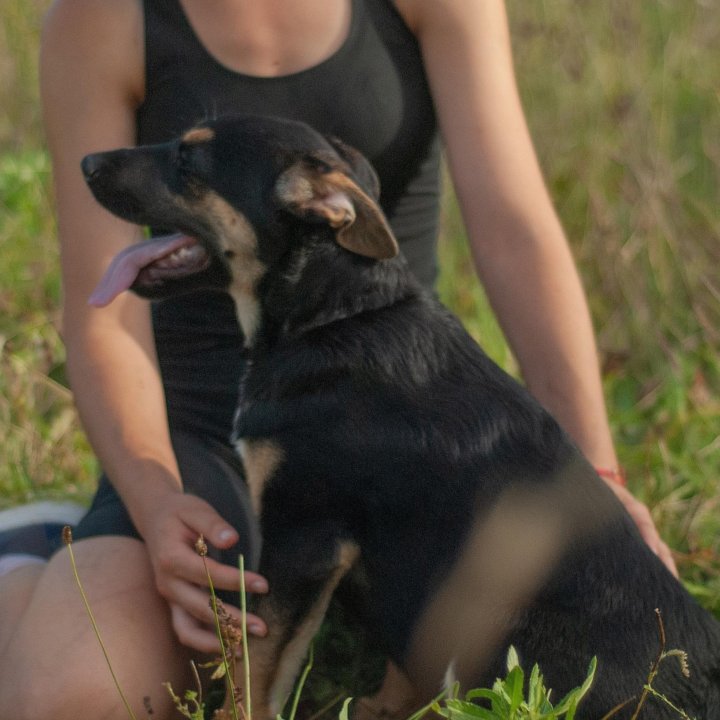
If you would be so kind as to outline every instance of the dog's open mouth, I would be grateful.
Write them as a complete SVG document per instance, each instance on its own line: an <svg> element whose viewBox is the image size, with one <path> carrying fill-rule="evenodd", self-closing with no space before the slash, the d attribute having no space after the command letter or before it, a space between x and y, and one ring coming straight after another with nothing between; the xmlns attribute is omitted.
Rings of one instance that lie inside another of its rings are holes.
<svg viewBox="0 0 720 720"><path fill-rule="evenodd" d="M118 254L113 260L87 302L96 307L104 307L114 300L119 294L133 287L150 288L167 280L178 279L201 271L208 267L210 260L208 253L194 238L183 234L175 234L156 237L129 247Z"/></svg>

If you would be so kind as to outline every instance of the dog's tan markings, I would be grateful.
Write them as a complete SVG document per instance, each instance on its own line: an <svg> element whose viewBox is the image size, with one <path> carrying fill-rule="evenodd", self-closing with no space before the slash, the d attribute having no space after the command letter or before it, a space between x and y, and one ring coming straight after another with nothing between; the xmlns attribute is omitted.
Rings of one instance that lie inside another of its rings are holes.
<svg viewBox="0 0 720 720"><path fill-rule="evenodd" d="M249 221L225 200L215 193L209 192L202 197L203 212L217 237L221 250L225 255L231 268L232 279L228 290L235 304L237 317L244 334L246 344L251 344L259 322L259 304L255 290L258 281L267 270L257 257L257 237Z"/></svg>
<svg viewBox="0 0 720 720"><path fill-rule="evenodd" d="M213 129L205 127L193 128L182 136L182 142L189 144L198 144L212 141L215 137L215 133Z"/></svg>
<svg viewBox="0 0 720 720"><path fill-rule="evenodd" d="M275 190L276 196L289 211L301 217L314 216L322 218L337 231L336 240L339 245L354 253L379 260L392 258L398 254L399 248L385 217L375 201L366 194L357 184L341 171L335 170L324 173L303 163L298 163L283 172L276 183Z"/></svg>
<svg viewBox="0 0 720 720"><path fill-rule="evenodd" d="M344 576L358 559L360 552L358 546L350 541L339 545L334 569L330 573L322 590L310 610L300 624L293 628L288 627L287 622L272 609L272 601L268 596L261 599L257 612L266 622L269 632L265 638L249 638L249 648L251 675L251 695L253 699L253 715L256 720L272 720L280 712L290 693L311 640L318 630L326 612L333 593Z"/></svg>
<svg viewBox="0 0 720 720"><path fill-rule="evenodd" d="M237 444L237 448L243 463L252 506L257 517L261 512L261 499L263 490L267 481L274 473L284 459L283 450L273 442L265 440L240 440Z"/></svg>
<svg viewBox="0 0 720 720"><path fill-rule="evenodd" d="M281 174L276 182L275 191L277 198L290 209L297 208L299 209L312 201L314 197L314 189L310 179L306 165L302 163L297 163L286 170Z"/></svg>

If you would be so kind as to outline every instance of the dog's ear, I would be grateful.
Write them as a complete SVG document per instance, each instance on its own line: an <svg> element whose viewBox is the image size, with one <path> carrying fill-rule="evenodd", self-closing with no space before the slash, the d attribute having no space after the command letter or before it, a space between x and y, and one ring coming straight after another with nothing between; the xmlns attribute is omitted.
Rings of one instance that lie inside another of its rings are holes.
<svg viewBox="0 0 720 720"><path fill-rule="evenodd" d="M284 171L277 180L275 187L275 196L287 211L310 222L322 222L334 229L336 242L349 251L367 257L380 260L395 257L399 251L397 242L382 212L374 200L352 179L345 173L322 163L301 161Z"/></svg>
<svg viewBox="0 0 720 720"><path fill-rule="evenodd" d="M341 158L348 164L361 187L366 190L375 201L379 200L381 187L379 179L375 170L371 164L362 153L334 136L327 136L325 138Z"/></svg>

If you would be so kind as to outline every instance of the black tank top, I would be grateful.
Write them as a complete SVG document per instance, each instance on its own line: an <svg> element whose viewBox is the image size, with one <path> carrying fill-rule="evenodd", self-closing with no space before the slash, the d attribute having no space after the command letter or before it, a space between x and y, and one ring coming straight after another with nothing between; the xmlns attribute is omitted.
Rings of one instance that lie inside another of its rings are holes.
<svg viewBox="0 0 720 720"><path fill-rule="evenodd" d="M390 0L351 0L352 17L347 39L331 57L308 69L281 77L255 77L227 69L206 50L192 28L178 0L145 0L146 97L137 114L138 143L146 144L172 139L199 122L226 114L246 113L276 115L305 121L322 132L334 135L363 152L372 161L381 181L381 203L413 272L429 288L436 278L436 244L440 196L439 145L436 121L418 44ZM230 298L220 293L199 293L153 305L153 319L171 426L210 434L227 441L237 395L242 342Z"/></svg>

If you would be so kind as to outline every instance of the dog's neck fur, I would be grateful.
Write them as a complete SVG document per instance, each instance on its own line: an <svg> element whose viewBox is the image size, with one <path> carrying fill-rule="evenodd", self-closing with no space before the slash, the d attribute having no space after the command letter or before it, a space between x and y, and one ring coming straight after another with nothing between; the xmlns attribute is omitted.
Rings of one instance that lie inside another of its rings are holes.
<svg viewBox="0 0 720 720"><path fill-rule="evenodd" d="M366 312L386 307L423 292L401 257L380 261L370 260L353 254L319 236L315 242L305 242L288 251L278 262L278 268L261 279L257 287L260 315L257 331L249 343L252 355L260 354L272 348L276 343L299 337L317 328Z"/></svg>

